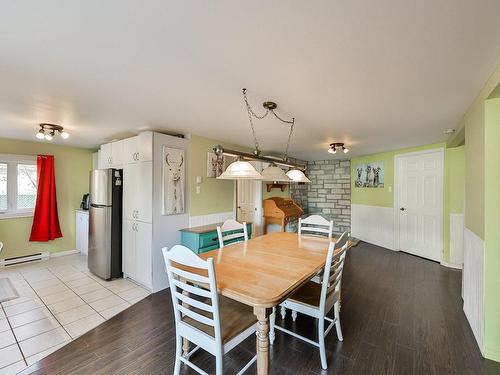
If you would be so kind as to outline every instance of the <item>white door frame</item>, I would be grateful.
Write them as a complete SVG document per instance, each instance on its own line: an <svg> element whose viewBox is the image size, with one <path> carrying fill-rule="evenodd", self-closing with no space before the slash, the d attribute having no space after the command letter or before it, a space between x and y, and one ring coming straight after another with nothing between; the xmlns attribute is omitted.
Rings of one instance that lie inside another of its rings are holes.
<svg viewBox="0 0 500 375"><path fill-rule="evenodd" d="M408 156L424 155L425 154L438 153L442 161L441 165L442 167L442 172L440 181L441 183L441 200L442 204L440 208L440 217L441 227L440 236L441 244L440 261L443 262L444 238L444 174L445 170L444 147L440 147L432 149L398 154L394 155L394 177L393 198L394 220L394 251L401 251L400 247L399 228L399 193L400 185L399 176L400 160Z"/></svg>

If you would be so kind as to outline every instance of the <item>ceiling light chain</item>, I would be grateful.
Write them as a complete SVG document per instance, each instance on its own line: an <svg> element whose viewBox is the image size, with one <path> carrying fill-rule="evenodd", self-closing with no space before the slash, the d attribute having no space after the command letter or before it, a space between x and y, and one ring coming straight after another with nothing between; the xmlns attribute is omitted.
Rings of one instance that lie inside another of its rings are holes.
<svg viewBox="0 0 500 375"><path fill-rule="evenodd" d="M290 124L290 129L288 137L284 156L284 160L287 160L288 156L288 152L294 128L295 122L295 118L292 118L292 120L286 120L280 117L275 111L278 105L274 102L268 101L263 103L263 107L267 110L263 115L259 116L254 112L249 103L246 93L246 88L243 88L242 90L245 103L252 132L254 140L255 147L254 154L259 156L261 152L260 150L252 117L259 119L264 119L270 112L280 121L286 124Z"/></svg>
<svg viewBox="0 0 500 375"><path fill-rule="evenodd" d="M255 149L254 152L256 155L260 155L259 143L258 142L253 122L252 117L253 116L259 119L264 119L262 118L266 117L269 112L269 110L267 110L265 114L261 117L257 116L253 111L250 106L246 95L246 90L244 87L243 92L244 99L246 106L249 120L254 140L254 145Z"/></svg>

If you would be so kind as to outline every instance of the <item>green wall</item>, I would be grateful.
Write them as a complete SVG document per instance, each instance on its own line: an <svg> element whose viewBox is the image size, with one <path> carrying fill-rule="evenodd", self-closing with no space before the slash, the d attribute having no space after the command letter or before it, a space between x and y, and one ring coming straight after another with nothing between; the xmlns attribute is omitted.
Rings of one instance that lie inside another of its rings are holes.
<svg viewBox="0 0 500 375"><path fill-rule="evenodd" d="M497 171L500 164L500 150L498 144L500 137L500 98L487 100L485 104L485 147L484 151L485 159L485 203L485 247L485 291L484 295L485 301L484 312L485 316L484 335L484 349L486 357L500 361L500 175Z"/></svg>
<svg viewBox="0 0 500 375"><path fill-rule="evenodd" d="M45 142L32 142L7 139L0 139L0 153L5 154L35 155L40 154L50 154L55 156L55 166L58 212L63 237L50 242L29 242L29 236L31 232L32 217L5 219L0 219L0 239L4 244L4 249L2 253L2 258L29 254L34 252L45 251L55 252L75 249L75 209L79 208L81 200L83 194L88 192L89 171L91 170L92 156L91 150L61 146Z"/></svg>
<svg viewBox="0 0 500 375"><path fill-rule="evenodd" d="M446 147L444 143L432 144L409 148L401 149L353 158L351 161L351 203L356 204L368 205L386 207L393 207L394 201L393 193L394 189L394 157L399 154ZM445 149L443 216L443 261L449 261L449 217L450 213L464 213L465 157L464 146ZM385 169L384 174L384 188L356 188L354 185L356 177L356 165L367 162L374 162L383 160Z"/></svg>

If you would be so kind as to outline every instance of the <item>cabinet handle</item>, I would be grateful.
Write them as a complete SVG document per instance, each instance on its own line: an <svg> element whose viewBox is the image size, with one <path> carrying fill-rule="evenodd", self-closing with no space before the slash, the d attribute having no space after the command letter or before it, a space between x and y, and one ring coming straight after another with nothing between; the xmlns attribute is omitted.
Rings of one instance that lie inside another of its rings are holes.
<svg viewBox="0 0 500 375"><path fill-rule="evenodd" d="M135 160L139 161L139 152L137 152L136 155L137 159Z"/></svg>

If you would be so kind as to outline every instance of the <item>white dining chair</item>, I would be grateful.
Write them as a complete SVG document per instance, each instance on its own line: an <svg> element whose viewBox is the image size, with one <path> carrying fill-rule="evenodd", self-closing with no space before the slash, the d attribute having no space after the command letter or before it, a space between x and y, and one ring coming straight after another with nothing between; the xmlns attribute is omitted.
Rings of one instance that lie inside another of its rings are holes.
<svg viewBox="0 0 500 375"><path fill-rule="evenodd" d="M329 221L323 217L319 215L312 215L304 219L299 218L298 229L298 235L305 234L321 235L325 235L329 238L332 238L333 230L333 220Z"/></svg>
<svg viewBox="0 0 500 375"><path fill-rule="evenodd" d="M181 362L185 364L200 374L209 375L189 360L191 355L200 348L208 352L216 357L216 375L223 375L223 356L248 337L255 334L257 321L251 307L218 295L213 259L204 260L200 258L188 248L181 245L176 245L169 250L165 247L162 249L169 281L176 327L176 354L174 374L179 374ZM186 356L182 355L183 338L197 345ZM256 359L255 355L237 374L241 374L249 368ZM184 265L198 270L200 274L181 269Z"/></svg>
<svg viewBox="0 0 500 375"><path fill-rule="evenodd" d="M281 306L318 319L318 342L314 341L278 325L275 322L276 312L274 307L270 319L270 343L274 343L276 329L291 335L315 346L319 347L320 351L321 367L326 370L327 366L325 344L325 337L335 325L339 341L343 341L340 319L340 302L341 282L348 243L346 242L340 250L334 256L335 249L335 245L332 241L329 246L328 252L323 275L322 283L318 284L310 281L299 289L280 305ZM333 312L333 317L327 316L331 309ZM330 323L325 331L325 320Z"/></svg>
<svg viewBox="0 0 500 375"><path fill-rule="evenodd" d="M240 223L238 221L231 219L224 221L223 226L218 226L217 229L218 239L219 243L219 247L222 248L227 245L227 241L234 240L230 243L232 244L249 240L248 239L247 226L246 222ZM223 234L229 232L233 232L229 234Z"/></svg>
<svg viewBox="0 0 500 375"><path fill-rule="evenodd" d="M347 242L350 236L350 234L346 231L342 233L342 235L335 241L334 245L335 249L338 249L344 246ZM321 284L322 280L322 272L320 272L311 279L311 281L316 283ZM284 319L286 315L286 309L283 305L282 307L281 305L280 312L282 319ZM295 323L297 316L297 312L293 310L291 312L292 319Z"/></svg>

